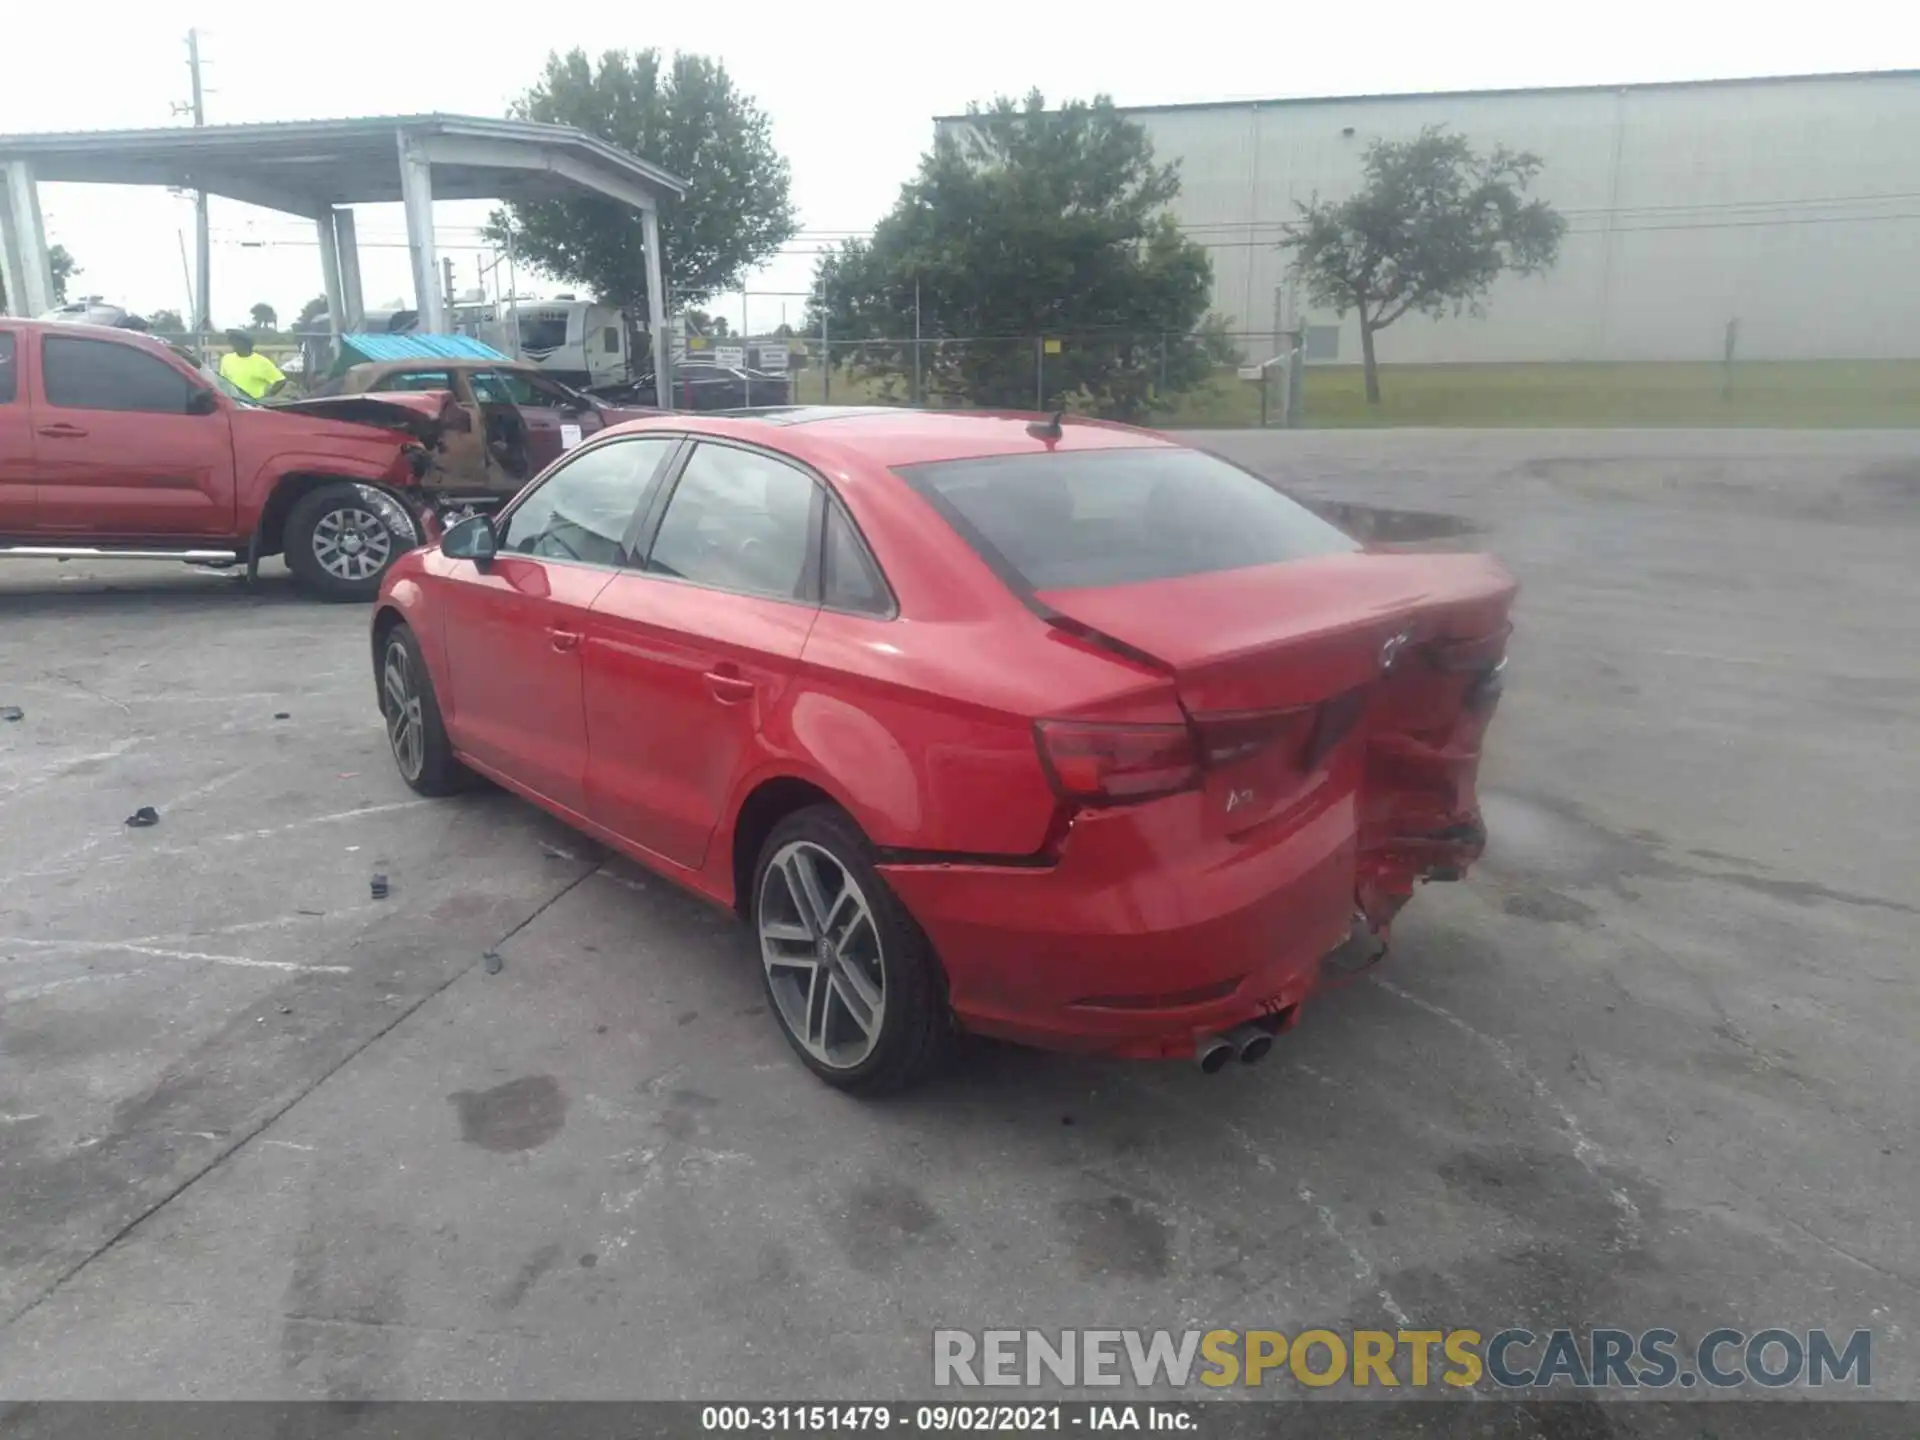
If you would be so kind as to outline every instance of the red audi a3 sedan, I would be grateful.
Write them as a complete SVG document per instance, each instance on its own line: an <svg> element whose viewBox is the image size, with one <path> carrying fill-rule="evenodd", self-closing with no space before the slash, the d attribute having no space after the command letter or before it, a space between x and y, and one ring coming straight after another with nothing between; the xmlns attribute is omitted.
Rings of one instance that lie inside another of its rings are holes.
<svg viewBox="0 0 1920 1440"><path fill-rule="evenodd" d="M830 1084L871 1094L926 1075L961 1030L1066 1050L1196 1058L1205 1070L1262 1056L1328 974L1377 960L1390 921L1419 881L1458 879L1485 844L1474 791L1482 735L1500 690L1514 580L1485 556L1372 552L1265 482L1223 460L1138 428L1018 415L798 408L730 416L671 415L620 426L564 457L497 514L466 519L389 571L372 621L375 677L398 768L416 791L444 795L478 772L746 920L757 941L770 1006L802 1061Z"/></svg>

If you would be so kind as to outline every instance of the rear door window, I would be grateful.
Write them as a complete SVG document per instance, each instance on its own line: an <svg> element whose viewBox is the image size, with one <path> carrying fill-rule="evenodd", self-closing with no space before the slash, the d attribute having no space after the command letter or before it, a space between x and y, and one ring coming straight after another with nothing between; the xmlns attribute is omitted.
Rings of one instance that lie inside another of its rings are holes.
<svg viewBox="0 0 1920 1440"><path fill-rule="evenodd" d="M1360 549L1353 539L1250 473L1216 457L1194 450L1155 447L1004 456L903 467L901 472L1006 579L1029 591L1114 586L1267 564Z"/></svg>
<svg viewBox="0 0 1920 1440"><path fill-rule="evenodd" d="M19 369L16 359L15 336L10 332L0 331L0 404L10 404L16 400L19 389L18 375Z"/></svg>
<svg viewBox="0 0 1920 1440"><path fill-rule="evenodd" d="M198 387L166 362L131 345L99 340L47 335L41 350L43 386L48 405L61 408L182 415L188 413L188 402Z"/></svg>
<svg viewBox="0 0 1920 1440"><path fill-rule="evenodd" d="M755 451L703 441L693 450L659 525L645 567L651 572L720 589L784 599L805 599L813 583L814 513L819 490L809 475L790 464Z"/></svg>

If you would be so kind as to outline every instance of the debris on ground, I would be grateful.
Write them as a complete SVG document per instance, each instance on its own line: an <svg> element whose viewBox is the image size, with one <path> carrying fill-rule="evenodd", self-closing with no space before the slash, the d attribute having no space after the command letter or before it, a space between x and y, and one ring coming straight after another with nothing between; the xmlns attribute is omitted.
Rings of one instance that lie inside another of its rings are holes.
<svg viewBox="0 0 1920 1440"><path fill-rule="evenodd" d="M24 719L25 712L21 707L13 705L0 706L0 721L17 722Z"/></svg>
<svg viewBox="0 0 1920 1440"><path fill-rule="evenodd" d="M497 952L489 951L484 953L483 960L486 972L490 974L498 974L503 968L503 959Z"/></svg>
<svg viewBox="0 0 1920 1440"><path fill-rule="evenodd" d="M290 712L275 712L273 718L276 720L286 720L291 718Z"/></svg>
<svg viewBox="0 0 1920 1440"><path fill-rule="evenodd" d="M376 872L372 875L370 888L372 899L379 900L388 898L390 891L388 876L383 872Z"/></svg>
<svg viewBox="0 0 1920 1440"><path fill-rule="evenodd" d="M126 826L136 828L147 828L158 824L160 818L158 813L152 806L141 806L132 815L128 816L124 822Z"/></svg>

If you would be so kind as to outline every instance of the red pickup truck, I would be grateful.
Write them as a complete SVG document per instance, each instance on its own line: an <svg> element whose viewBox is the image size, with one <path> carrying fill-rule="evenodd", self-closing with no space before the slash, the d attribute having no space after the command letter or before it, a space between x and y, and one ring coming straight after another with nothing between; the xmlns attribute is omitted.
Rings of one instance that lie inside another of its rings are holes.
<svg viewBox="0 0 1920 1440"><path fill-rule="evenodd" d="M440 497L421 483L445 432L471 423L445 392L357 396L261 406L163 342L132 331L0 317L0 558L176 559L201 566L254 566L278 553L303 587L327 599L370 600L393 560L431 535Z"/></svg>

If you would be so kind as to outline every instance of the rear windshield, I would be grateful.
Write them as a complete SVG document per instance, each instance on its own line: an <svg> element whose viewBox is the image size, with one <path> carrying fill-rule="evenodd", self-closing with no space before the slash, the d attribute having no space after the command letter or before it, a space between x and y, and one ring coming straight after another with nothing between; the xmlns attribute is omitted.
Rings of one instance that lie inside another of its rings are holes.
<svg viewBox="0 0 1920 1440"><path fill-rule="evenodd" d="M1005 456L904 467L898 473L939 506L986 559L1034 591L1121 585L1359 550L1353 539L1245 470L1203 452L1170 448L1142 448Z"/></svg>

